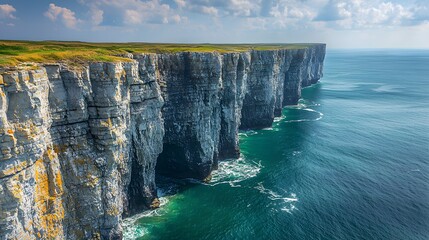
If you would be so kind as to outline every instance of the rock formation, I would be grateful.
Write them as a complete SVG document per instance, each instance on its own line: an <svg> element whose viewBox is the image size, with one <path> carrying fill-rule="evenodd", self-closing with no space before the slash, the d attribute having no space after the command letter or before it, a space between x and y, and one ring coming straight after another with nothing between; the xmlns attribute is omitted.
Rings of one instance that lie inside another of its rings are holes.
<svg viewBox="0 0 429 240"><path fill-rule="evenodd" d="M297 103L301 93L301 88L317 82L322 77L325 44L317 44L299 49L287 49L225 53L184 52L172 54L135 54L130 61L111 63L90 63L75 68L64 64L44 65L34 70L10 69L0 74L0 235L1 239L120 239L122 235L121 217L149 208L156 198L155 173L172 177L204 179L216 168L219 160L239 157L238 129L261 128L271 126L275 116L279 116L283 106Z"/></svg>

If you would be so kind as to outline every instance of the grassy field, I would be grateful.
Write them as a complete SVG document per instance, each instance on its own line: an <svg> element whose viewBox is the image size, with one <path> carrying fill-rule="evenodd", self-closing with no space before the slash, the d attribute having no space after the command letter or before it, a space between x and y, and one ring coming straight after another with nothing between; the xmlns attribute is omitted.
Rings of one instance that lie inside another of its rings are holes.
<svg viewBox="0 0 429 240"><path fill-rule="evenodd" d="M148 43L98 43L76 42L38 41L0 41L0 66L12 66L26 62L46 63L65 62L72 64L79 64L85 62L91 62L102 61L106 62L123 61L129 61L129 59L117 56L127 53L158 53L195 52L217 52L221 53L247 51L251 49L258 50L291 49L305 48L312 44L170 44Z"/></svg>

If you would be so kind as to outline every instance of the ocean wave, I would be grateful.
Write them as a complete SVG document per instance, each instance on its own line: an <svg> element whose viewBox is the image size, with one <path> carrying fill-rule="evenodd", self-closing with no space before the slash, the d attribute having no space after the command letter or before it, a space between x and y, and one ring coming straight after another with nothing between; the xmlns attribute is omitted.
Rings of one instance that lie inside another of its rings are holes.
<svg viewBox="0 0 429 240"><path fill-rule="evenodd" d="M206 184L212 186L225 183L229 184L233 187L238 187L237 183L238 183L247 179L252 178L258 175L262 167L260 163L252 162L253 161L248 161L242 157L232 160L220 162L218 169L212 172L212 177L211 181Z"/></svg>
<svg viewBox="0 0 429 240"><path fill-rule="evenodd" d="M268 199L278 202L281 204L280 210L291 214L293 210L297 209L295 205L296 202L298 202L298 199L295 193L291 193L287 196L282 195L270 189L265 188L262 183L261 181L255 188L255 189L259 190L259 192L265 195L267 195Z"/></svg>
<svg viewBox="0 0 429 240"><path fill-rule="evenodd" d="M400 92L400 87L392 85L383 85L379 87L371 90L374 90L372 91L383 93L395 93Z"/></svg>
<svg viewBox="0 0 429 240"><path fill-rule="evenodd" d="M142 237L149 233L148 229L144 227L137 223L139 219L147 217L158 217L164 215L166 212L165 207L169 202L169 196L173 194L177 193L177 185L173 184L163 185L157 189L157 194L159 198L160 203L160 207L156 209L152 210L148 210L143 212L124 219L122 224L123 230L123 240L131 240L136 239Z"/></svg>
<svg viewBox="0 0 429 240"><path fill-rule="evenodd" d="M310 107L305 101L301 102L297 102L299 103L296 105L291 105L284 107L287 109L302 109Z"/></svg>
<svg viewBox="0 0 429 240"><path fill-rule="evenodd" d="M258 132L253 130L248 130L244 131L240 131L238 135L241 137L246 137L258 134Z"/></svg>
<svg viewBox="0 0 429 240"><path fill-rule="evenodd" d="M124 220L123 227L123 239L126 240L133 240L142 237L148 233L147 229L134 224L134 223L127 224Z"/></svg>
<svg viewBox="0 0 429 240"><path fill-rule="evenodd" d="M126 240L130 240L142 237L148 233L148 229L136 223L139 219L146 217L153 217L160 216L164 214L163 206L164 206L168 203L168 199L165 197L161 197L159 198L160 202L160 208L152 210L148 210L143 212L124 219L122 224L123 230L123 239Z"/></svg>
<svg viewBox="0 0 429 240"><path fill-rule="evenodd" d="M285 120L285 116L283 115L280 117L275 117L273 121L275 123L282 121L284 118Z"/></svg>
<svg viewBox="0 0 429 240"><path fill-rule="evenodd" d="M304 108L299 110L305 111L317 113L319 116L317 118L313 119L310 118L300 119L286 120L282 122L288 123L301 122L318 121L322 119L324 115L322 112L317 111L313 109L308 108Z"/></svg>
<svg viewBox="0 0 429 240"><path fill-rule="evenodd" d="M359 89L359 84L341 83L336 83L338 84L333 84L325 85L321 88L324 90L329 91L346 91L344 92L351 91L355 91L358 87Z"/></svg>

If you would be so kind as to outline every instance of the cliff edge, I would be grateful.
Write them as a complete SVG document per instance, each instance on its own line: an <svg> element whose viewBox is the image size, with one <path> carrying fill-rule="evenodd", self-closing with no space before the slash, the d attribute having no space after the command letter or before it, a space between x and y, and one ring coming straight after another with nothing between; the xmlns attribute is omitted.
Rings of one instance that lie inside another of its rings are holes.
<svg viewBox="0 0 429 240"><path fill-rule="evenodd" d="M280 116L283 106L296 104L301 95L301 89L317 82L322 76L326 44L313 44L301 48L291 49L257 50L234 52L189 52L128 54L129 61L82 63L78 68L63 63L40 65L34 69L9 68L0 73L0 237L6 239L119 239L122 235L121 221L122 217L150 207L156 196L155 174L178 178L188 178L205 179L217 167L218 161L239 156L238 130L270 127L275 116Z"/></svg>

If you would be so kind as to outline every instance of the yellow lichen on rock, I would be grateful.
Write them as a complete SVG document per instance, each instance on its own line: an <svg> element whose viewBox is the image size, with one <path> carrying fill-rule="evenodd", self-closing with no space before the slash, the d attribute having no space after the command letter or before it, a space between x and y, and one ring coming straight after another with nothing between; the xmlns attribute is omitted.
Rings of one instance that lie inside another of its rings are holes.
<svg viewBox="0 0 429 240"><path fill-rule="evenodd" d="M116 215L120 214L120 212L117 206L112 206L106 210L106 213L111 216L118 216Z"/></svg>
<svg viewBox="0 0 429 240"><path fill-rule="evenodd" d="M22 135L28 140L34 139L40 137L41 132L34 122L31 119L27 121L22 123L16 124L15 125L16 130L17 134L21 134Z"/></svg>
<svg viewBox="0 0 429 240"><path fill-rule="evenodd" d="M3 138L3 142L12 142L14 147L15 146L17 145L17 140L14 134L13 129L12 131L8 131L12 129L9 129L4 135ZM11 132L13 133L10 133Z"/></svg>
<svg viewBox="0 0 429 240"><path fill-rule="evenodd" d="M104 127L110 128L114 127L113 126L112 122L110 118L109 118L105 121L100 121L100 125Z"/></svg>
<svg viewBox="0 0 429 240"><path fill-rule="evenodd" d="M63 191L61 174L58 169L53 175L54 177L50 179L48 170L45 166L43 159L39 159L34 166L35 190L34 194L35 208L37 215L39 216L35 224L41 234L43 239L59 239L63 234L62 220L64 219L64 210L62 197ZM58 186L60 191L51 189L53 185Z"/></svg>
<svg viewBox="0 0 429 240"><path fill-rule="evenodd" d="M53 147L54 152L57 154L65 152L67 149L67 147L63 145L60 145L54 144Z"/></svg>
<svg viewBox="0 0 429 240"><path fill-rule="evenodd" d="M19 202L21 202L23 197L23 190L21 182L21 175L24 173L20 173L13 176L10 181L10 184L8 188L14 198L18 199Z"/></svg>
<svg viewBox="0 0 429 240"><path fill-rule="evenodd" d="M52 149L51 148L47 148L46 152L45 150L45 155L49 161L51 161L57 158L57 156L56 152Z"/></svg>
<svg viewBox="0 0 429 240"><path fill-rule="evenodd" d="M87 173L86 177L87 181L85 182L85 186L92 187L90 188L96 187L99 183L99 178L89 173Z"/></svg>
<svg viewBox="0 0 429 240"><path fill-rule="evenodd" d="M55 182L57 186L58 186L61 193L63 192L63 183L62 176L60 171L58 171L55 175Z"/></svg>
<svg viewBox="0 0 429 240"><path fill-rule="evenodd" d="M26 82L30 81L30 76L27 74L26 74L22 76L22 81Z"/></svg>
<svg viewBox="0 0 429 240"><path fill-rule="evenodd" d="M0 172L0 177L3 177L12 175L26 168L27 166L27 162L25 161L23 161L17 164L18 165L13 165L12 167L4 169L4 170Z"/></svg>

